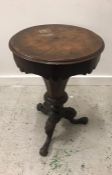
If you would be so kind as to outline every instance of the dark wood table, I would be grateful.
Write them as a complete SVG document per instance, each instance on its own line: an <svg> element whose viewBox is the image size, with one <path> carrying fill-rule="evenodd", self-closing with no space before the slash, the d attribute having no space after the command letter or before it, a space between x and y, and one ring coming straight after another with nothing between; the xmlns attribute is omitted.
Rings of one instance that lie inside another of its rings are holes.
<svg viewBox="0 0 112 175"><path fill-rule="evenodd" d="M64 107L63 104L67 101L68 97L67 92L66 94L65 89L68 79L72 76L80 74L86 75L87 73L91 73L93 69L95 69L100 58L101 53L104 48L104 42L100 36L89 30L79 27L68 25L61 25L56 24L52 25L44 25L36 26L23 30L19 32L10 39L9 44L10 49L13 53L16 64L22 72L29 73L33 73L42 76L44 80L47 90L44 96L44 104L39 103L37 106L38 110L49 116L45 126L45 129L47 136L46 140L40 151L41 156L46 156L48 152L48 148L51 141L54 130L56 125L62 117L68 120L73 124L87 124L88 120L87 116L79 119L75 119L76 114L76 110L70 107Z"/></svg>

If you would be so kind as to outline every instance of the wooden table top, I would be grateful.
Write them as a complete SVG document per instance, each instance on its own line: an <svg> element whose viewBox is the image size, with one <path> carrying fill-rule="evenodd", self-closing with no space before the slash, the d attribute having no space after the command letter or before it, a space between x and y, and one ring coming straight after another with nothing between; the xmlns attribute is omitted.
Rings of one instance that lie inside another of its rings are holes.
<svg viewBox="0 0 112 175"><path fill-rule="evenodd" d="M31 27L21 31L15 35L10 39L9 44L10 48L13 52L15 54L21 58L31 61L40 63L51 64L65 64L81 62L92 59L93 58L98 55L103 51L104 47L104 42L102 38L93 32L89 30L79 27L75 26L67 25L49 24L51 25L43 25Z"/></svg>

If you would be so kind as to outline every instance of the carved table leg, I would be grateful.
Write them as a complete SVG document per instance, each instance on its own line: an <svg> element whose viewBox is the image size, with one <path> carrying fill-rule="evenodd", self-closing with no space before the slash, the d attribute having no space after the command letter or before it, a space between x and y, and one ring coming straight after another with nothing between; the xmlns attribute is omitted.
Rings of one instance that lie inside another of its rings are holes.
<svg viewBox="0 0 112 175"><path fill-rule="evenodd" d="M83 117L78 119L74 119L74 117L75 117L77 113L76 112L73 108L69 107L65 107L67 108L63 108L63 117L68 120L73 124L87 124L88 122L88 118L87 117Z"/></svg>
<svg viewBox="0 0 112 175"><path fill-rule="evenodd" d="M40 154L43 156L46 156L48 153L48 149L51 142L52 136L56 125L60 120L61 119L58 114L52 112L52 113L48 119L45 126L45 131L47 135L47 136L46 140L44 144L40 150Z"/></svg>

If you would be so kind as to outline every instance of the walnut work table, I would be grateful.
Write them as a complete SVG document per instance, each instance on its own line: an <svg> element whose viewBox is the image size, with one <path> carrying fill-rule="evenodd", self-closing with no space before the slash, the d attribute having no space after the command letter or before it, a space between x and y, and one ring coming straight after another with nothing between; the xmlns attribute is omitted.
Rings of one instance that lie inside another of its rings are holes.
<svg viewBox="0 0 112 175"><path fill-rule="evenodd" d="M48 150L56 124L60 121L61 118L64 118L68 120L73 124L87 124L88 120L87 116L79 119L75 119L76 114L76 110L70 107L64 107L63 104L68 100L68 96L65 90L66 85L69 78L74 75L91 73L96 66L99 61L102 52L104 48L104 42L100 36L89 30L84 28L68 25L51 24L49 25L44 25L36 26L23 30L19 32L10 39L9 44L10 49L13 53L16 64L20 69L23 72L27 73L31 73L39 75L43 77L47 90L44 96L44 104L39 103L37 106L38 110L49 116L45 126L45 130L47 135L46 141L40 150L40 154L45 157L48 153Z"/></svg>

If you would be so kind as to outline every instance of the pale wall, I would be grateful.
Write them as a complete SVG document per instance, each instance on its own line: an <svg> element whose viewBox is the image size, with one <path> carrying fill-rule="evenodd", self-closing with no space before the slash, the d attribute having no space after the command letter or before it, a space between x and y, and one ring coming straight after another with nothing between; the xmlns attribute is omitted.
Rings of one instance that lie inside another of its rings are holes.
<svg viewBox="0 0 112 175"><path fill-rule="evenodd" d="M92 30L102 36L106 43L106 47L101 60L97 68L92 75L112 75L112 0L57 0L0 0L0 76L10 75L25 75L19 71L16 67L14 62L12 58L12 55L8 48L8 41L11 36L20 30L28 27L37 25L42 24L56 23L65 24L70 24L85 27Z"/></svg>

